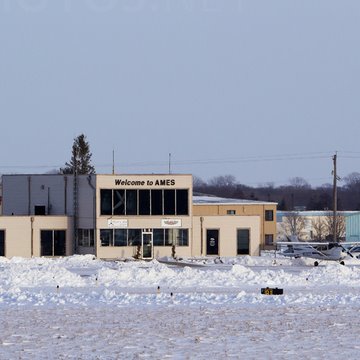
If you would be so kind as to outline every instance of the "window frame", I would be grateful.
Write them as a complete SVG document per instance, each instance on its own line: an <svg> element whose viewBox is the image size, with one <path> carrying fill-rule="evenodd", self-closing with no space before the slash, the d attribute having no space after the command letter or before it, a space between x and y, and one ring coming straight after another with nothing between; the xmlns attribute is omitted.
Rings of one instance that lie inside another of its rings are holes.
<svg viewBox="0 0 360 360"><path fill-rule="evenodd" d="M67 242L67 230L65 229L40 229L40 257L44 257L66 256ZM42 235L45 233L50 233L51 235L51 254L43 254L43 240ZM62 233L63 233L64 239L63 237L64 245L64 249L63 253L59 254L55 254L56 250L56 246L55 241L60 240L56 238L55 234Z"/></svg>
<svg viewBox="0 0 360 360"><path fill-rule="evenodd" d="M118 188L112 189L104 188L100 190L100 216L190 216L189 195L189 189L116 189ZM130 192L135 194L135 199L133 205L135 205L135 209L129 212L129 198ZM115 197L118 192L119 194L119 202ZM145 206L142 205L144 200L145 202ZM107 208L110 206L111 210Z"/></svg>
<svg viewBox="0 0 360 360"><path fill-rule="evenodd" d="M264 217L266 222L267 221L274 221L274 210L270 209L266 209L265 212Z"/></svg>
<svg viewBox="0 0 360 360"><path fill-rule="evenodd" d="M265 234L264 239L266 247L267 246L272 246L274 243L274 234ZM270 238L271 236L271 242L269 243L268 239Z"/></svg>
<svg viewBox="0 0 360 360"><path fill-rule="evenodd" d="M249 228L237 228L236 231L236 250L237 256L250 255L251 251L251 229ZM241 248L239 246L239 239L240 231L247 231L248 237L247 236L248 246L248 251L247 253L243 252L240 252Z"/></svg>

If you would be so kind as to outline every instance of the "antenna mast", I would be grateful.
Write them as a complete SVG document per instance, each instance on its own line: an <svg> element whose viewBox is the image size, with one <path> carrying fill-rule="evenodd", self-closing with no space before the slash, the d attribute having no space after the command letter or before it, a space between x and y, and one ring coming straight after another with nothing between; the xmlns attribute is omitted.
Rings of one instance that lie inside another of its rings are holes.
<svg viewBox="0 0 360 360"><path fill-rule="evenodd" d="M112 155L112 173L114 176L115 170L114 155L114 150L113 148Z"/></svg>
<svg viewBox="0 0 360 360"><path fill-rule="evenodd" d="M171 153L169 153L169 166L168 173L171 174Z"/></svg>

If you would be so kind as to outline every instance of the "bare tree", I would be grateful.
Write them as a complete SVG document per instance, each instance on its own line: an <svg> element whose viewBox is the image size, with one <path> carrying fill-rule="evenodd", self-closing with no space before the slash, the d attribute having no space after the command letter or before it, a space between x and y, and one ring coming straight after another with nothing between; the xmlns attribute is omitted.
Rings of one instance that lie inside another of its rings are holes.
<svg viewBox="0 0 360 360"><path fill-rule="evenodd" d="M327 227L325 221L322 217L319 216L311 220L312 226L313 236L313 240L320 241L326 240L325 239L328 234L327 231Z"/></svg>
<svg viewBox="0 0 360 360"><path fill-rule="evenodd" d="M193 178L193 187L196 188L201 188L206 186L206 182L204 181L199 177L194 175Z"/></svg>
<svg viewBox="0 0 360 360"><path fill-rule="evenodd" d="M300 177L296 177L289 179L289 182L291 186L298 189L301 188L306 188L308 189L312 187L310 185L304 178Z"/></svg>
<svg viewBox="0 0 360 360"><path fill-rule="evenodd" d="M328 213L330 214L326 216L325 221L325 228L329 238L333 239L334 238L333 233L334 225L334 221L336 221L336 231L335 235L337 240L340 241L344 239L345 237L346 229L346 225L345 216L339 215L336 216L336 219L332 214Z"/></svg>
<svg viewBox="0 0 360 360"><path fill-rule="evenodd" d="M303 235L303 231L305 230L306 224L304 216L302 216L297 212L289 212L284 215L283 220L283 229L286 236L297 236L300 241Z"/></svg>
<svg viewBox="0 0 360 360"><path fill-rule="evenodd" d="M352 172L343 179L345 183L345 186L350 189L355 188L353 187L358 188L360 185L360 173L356 172Z"/></svg>
<svg viewBox="0 0 360 360"><path fill-rule="evenodd" d="M210 178L209 184L210 186L223 187L234 187L236 184L236 180L235 176L231 175L227 175L223 176L218 176L211 179Z"/></svg>

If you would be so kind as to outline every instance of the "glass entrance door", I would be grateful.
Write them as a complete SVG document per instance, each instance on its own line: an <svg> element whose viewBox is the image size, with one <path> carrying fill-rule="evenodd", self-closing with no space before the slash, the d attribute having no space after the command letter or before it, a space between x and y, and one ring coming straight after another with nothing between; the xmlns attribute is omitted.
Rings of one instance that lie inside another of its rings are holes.
<svg viewBox="0 0 360 360"><path fill-rule="evenodd" d="M142 258L145 259L152 259L153 257L153 233L150 231L143 231L142 234Z"/></svg>

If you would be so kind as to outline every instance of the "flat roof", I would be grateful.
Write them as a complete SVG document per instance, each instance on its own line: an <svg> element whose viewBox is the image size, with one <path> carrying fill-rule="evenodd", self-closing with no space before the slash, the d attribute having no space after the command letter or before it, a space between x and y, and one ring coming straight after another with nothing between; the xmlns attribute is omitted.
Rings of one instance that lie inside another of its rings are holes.
<svg viewBox="0 0 360 360"><path fill-rule="evenodd" d="M263 205L261 204L268 205L277 205L277 203L275 202L269 202L253 200L242 199L224 198L213 196L193 196L193 204L196 205L250 205Z"/></svg>
<svg viewBox="0 0 360 360"><path fill-rule="evenodd" d="M315 217L316 216L326 216L331 215L333 214L333 210L313 210L297 211L293 211L289 210L289 211L278 210L277 212L277 216L280 217L289 215L294 214L301 216ZM339 215L343 215L347 216L360 214L360 212L358 211L346 211L338 210L337 213Z"/></svg>

